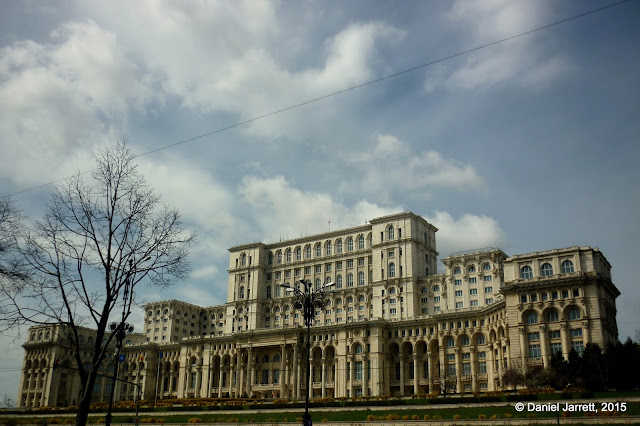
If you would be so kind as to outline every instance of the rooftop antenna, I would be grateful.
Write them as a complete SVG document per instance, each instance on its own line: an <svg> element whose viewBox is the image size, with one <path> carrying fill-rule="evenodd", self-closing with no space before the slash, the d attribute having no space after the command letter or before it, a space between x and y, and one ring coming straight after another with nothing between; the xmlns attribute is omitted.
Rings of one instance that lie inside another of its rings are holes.
<svg viewBox="0 0 640 426"><path fill-rule="evenodd" d="M329 233L331 230L331 222L330 218L328 222L329 228Z"/></svg>

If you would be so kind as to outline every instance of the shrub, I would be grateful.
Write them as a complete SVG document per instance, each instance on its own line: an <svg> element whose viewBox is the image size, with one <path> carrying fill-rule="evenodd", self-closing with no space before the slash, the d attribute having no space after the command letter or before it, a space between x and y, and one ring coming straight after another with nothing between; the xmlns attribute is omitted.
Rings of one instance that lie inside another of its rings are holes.
<svg viewBox="0 0 640 426"><path fill-rule="evenodd" d="M46 422L48 424L61 424L62 422L62 420L58 418L49 418L51 419L47 419Z"/></svg>
<svg viewBox="0 0 640 426"><path fill-rule="evenodd" d="M488 417L484 414L479 414L478 417L478 419L485 419Z"/></svg>
<svg viewBox="0 0 640 426"><path fill-rule="evenodd" d="M394 414L387 414L389 415L385 416L385 420L398 420L401 418L398 415Z"/></svg>
<svg viewBox="0 0 640 426"><path fill-rule="evenodd" d="M454 414L456 415L453 415L453 420L459 420L463 417L462 416L458 414Z"/></svg>
<svg viewBox="0 0 640 426"><path fill-rule="evenodd" d="M409 418L409 415L404 415L403 417L402 415L402 420L409 420L410 416Z"/></svg>
<svg viewBox="0 0 640 426"><path fill-rule="evenodd" d="M73 424L76 422L72 419L68 418L63 421L63 424Z"/></svg>
<svg viewBox="0 0 640 426"><path fill-rule="evenodd" d="M413 420L419 420L419 416L418 415L414 415L410 418Z"/></svg>
<svg viewBox="0 0 640 426"><path fill-rule="evenodd" d="M106 423L106 419L105 418L101 418L97 420L97 423L100 424Z"/></svg>
<svg viewBox="0 0 640 426"><path fill-rule="evenodd" d="M430 416L427 414L425 414L423 418L423 420L430 420Z"/></svg>
<svg viewBox="0 0 640 426"><path fill-rule="evenodd" d="M198 417L193 417L195 418L190 418L188 419L188 423L202 423L202 419Z"/></svg>
<svg viewBox="0 0 640 426"><path fill-rule="evenodd" d="M239 419L237 418L230 418L226 421L229 423L239 423Z"/></svg>

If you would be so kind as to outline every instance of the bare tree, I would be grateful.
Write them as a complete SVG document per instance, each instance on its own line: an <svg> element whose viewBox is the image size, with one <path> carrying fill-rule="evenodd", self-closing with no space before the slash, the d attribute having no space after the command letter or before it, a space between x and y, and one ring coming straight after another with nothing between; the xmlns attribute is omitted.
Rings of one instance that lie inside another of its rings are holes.
<svg viewBox="0 0 640 426"><path fill-rule="evenodd" d="M0 319L4 328L24 324L56 323L61 325L72 351L81 384L76 425L85 425L88 416L92 393L99 367L106 357L108 348L130 314L136 286L144 281L161 286L167 286L187 276L191 268L187 260L188 246L194 241L195 235L184 231L178 211L161 205L159 197L155 195L137 169L133 155L123 141L114 147L101 150L94 156L97 166L89 183L79 174L59 185L53 193L43 218L26 237L21 251L31 278L21 286L2 286L0 297L6 317ZM79 327L88 325L97 330L90 365L81 359ZM120 315L119 308L123 308L123 320L113 334L106 330L111 316Z"/></svg>
<svg viewBox="0 0 640 426"><path fill-rule="evenodd" d="M514 393L516 392L517 386L525 384L525 376L523 373L523 369L522 365L517 365L517 362L513 362L503 373L502 380L504 386L507 387L511 386Z"/></svg>
<svg viewBox="0 0 640 426"><path fill-rule="evenodd" d="M12 201L9 197L2 197L0 200L0 281L4 287L17 286L26 278L26 271L23 267L20 254L18 249L17 242L24 229L24 223L19 211L17 211ZM0 304L0 314L2 314L2 308Z"/></svg>
<svg viewBox="0 0 640 426"><path fill-rule="evenodd" d="M15 402L14 399L7 394L4 394L4 395L1 402L1 406L4 408L11 408L15 406Z"/></svg>

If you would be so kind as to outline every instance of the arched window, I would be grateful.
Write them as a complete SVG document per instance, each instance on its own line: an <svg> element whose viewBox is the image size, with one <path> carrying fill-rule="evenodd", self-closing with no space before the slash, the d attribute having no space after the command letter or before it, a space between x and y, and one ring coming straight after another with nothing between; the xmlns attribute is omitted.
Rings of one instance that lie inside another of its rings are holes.
<svg viewBox="0 0 640 426"><path fill-rule="evenodd" d="M343 302L341 298L338 298L336 301L336 305L341 305Z"/></svg>
<svg viewBox="0 0 640 426"><path fill-rule="evenodd" d="M331 255L332 253L332 243L329 241L326 242L325 254L327 255Z"/></svg>
<svg viewBox="0 0 640 426"><path fill-rule="evenodd" d="M244 298L245 296L245 290L244 286L241 286L240 289L239 296L240 298Z"/></svg>
<svg viewBox="0 0 640 426"><path fill-rule="evenodd" d="M395 265L394 263L390 263L388 267L389 274L388 272L389 278L394 278L395 276Z"/></svg>
<svg viewBox="0 0 640 426"><path fill-rule="evenodd" d="M477 343L478 345L482 345L485 344L486 340L484 335L483 334L479 334L477 337Z"/></svg>
<svg viewBox="0 0 640 426"><path fill-rule="evenodd" d="M352 304L354 300L352 296L349 296L347 300L347 303L351 304L351 302Z"/></svg>
<svg viewBox="0 0 640 426"><path fill-rule="evenodd" d="M276 363L276 362L280 362L280 358L281 359L279 354L275 354L273 358L273 362Z"/></svg>
<svg viewBox="0 0 640 426"><path fill-rule="evenodd" d="M347 277L347 286L349 287L353 287L354 283L353 274L351 273L349 273Z"/></svg>
<svg viewBox="0 0 640 426"><path fill-rule="evenodd" d="M573 273L574 271L574 267L573 262L569 260L564 260L561 265L563 275L564 274Z"/></svg>
<svg viewBox="0 0 640 426"><path fill-rule="evenodd" d="M541 275L544 276L552 276L553 274L553 269L552 265L548 263L544 263L541 267Z"/></svg>
<svg viewBox="0 0 640 426"><path fill-rule="evenodd" d="M295 250L295 256L296 260L301 260L302 256L302 251L300 247L297 247Z"/></svg>
<svg viewBox="0 0 640 426"><path fill-rule="evenodd" d="M307 245L305 249L306 252L305 256L307 259L311 258L312 250L310 245Z"/></svg>
<svg viewBox="0 0 640 426"><path fill-rule="evenodd" d="M435 292L439 292L440 290L440 289L439 285L435 285L434 287L433 285L433 291Z"/></svg>
<svg viewBox="0 0 640 426"><path fill-rule="evenodd" d="M269 363L269 355L264 355L263 359L263 363Z"/></svg>
<svg viewBox="0 0 640 426"><path fill-rule="evenodd" d="M268 314L271 312L270 308L268 307L266 308L265 309L265 313Z"/></svg>
<svg viewBox="0 0 640 426"><path fill-rule="evenodd" d="M389 294L392 295L396 293L396 289L393 287L389 289Z"/></svg>
<svg viewBox="0 0 640 426"><path fill-rule="evenodd" d="M282 263L282 252L279 250L278 250L276 255L277 257L277 263L280 264Z"/></svg>
<svg viewBox="0 0 640 426"><path fill-rule="evenodd" d="M273 253L271 252L269 252L268 257L268 263L270 266L273 262Z"/></svg>
<svg viewBox="0 0 640 426"><path fill-rule="evenodd" d="M361 354L363 352L363 348L362 345L356 343L355 345L354 343L353 352L356 354Z"/></svg>
<svg viewBox="0 0 640 426"><path fill-rule="evenodd" d="M445 341L446 346L449 347L453 347L455 346L455 342L453 337L452 336L448 336Z"/></svg>
<svg viewBox="0 0 640 426"><path fill-rule="evenodd" d="M571 320L577 320L581 319L581 313L579 309L577 308L571 308L568 312L568 319Z"/></svg>
<svg viewBox="0 0 640 426"><path fill-rule="evenodd" d="M461 337L461 345L464 346L469 346L470 344L470 340L468 336L466 335L465 335Z"/></svg>
<svg viewBox="0 0 640 426"><path fill-rule="evenodd" d="M359 302L365 302L365 297L364 295L360 295L358 299Z"/></svg>
<svg viewBox="0 0 640 426"><path fill-rule="evenodd" d="M532 312L528 313L528 314L526 318L526 323L529 324L534 324L538 323L538 316L536 313Z"/></svg>
<svg viewBox="0 0 640 426"><path fill-rule="evenodd" d="M341 239L336 242L336 249L337 253L342 253L343 249L342 241Z"/></svg>
<svg viewBox="0 0 640 426"><path fill-rule="evenodd" d="M358 246L360 250L364 249L365 247L365 240L363 235L360 235L358 238Z"/></svg>
<svg viewBox="0 0 640 426"><path fill-rule="evenodd" d="M168 313L168 309L164 309L163 311L163 315L167 315Z"/></svg>
<svg viewBox="0 0 640 426"><path fill-rule="evenodd" d="M483 270L486 271L491 270L491 268L492 268L490 263L485 263L483 266Z"/></svg>
<svg viewBox="0 0 640 426"><path fill-rule="evenodd" d="M272 290L271 286L267 286L266 289L266 298L272 298Z"/></svg>
<svg viewBox="0 0 640 426"><path fill-rule="evenodd" d="M474 273L476 272L476 268L475 265L470 265L468 268L468 273Z"/></svg>
<svg viewBox="0 0 640 426"><path fill-rule="evenodd" d="M521 268L521 274L520 272L521 278L522 279L528 279L533 278L533 274L532 269L530 266L526 265Z"/></svg>
<svg viewBox="0 0 640 426"><path fill-rule="evenodd" d="M358 275L358 284L362 286L363 285L365 285L365 273L361 271Z"/></svg>
<svg viewBox="0 0 640 426"><path fill-rule="evenodd" d="M422 287L421 289L421 293L423 293L423 294L428 292L428 289L426 287Z"/></svg>
<svg viewBox="0 0 640 426"><path fill-rule="evenodd" d="M453 274L456 275L460 275L461 273L461 268L457 267L455 269L454 267Z"/></svg>
<svg viewBox="0 0 640 426"><path fill-rule="evenodd" d="M287 262L291 262L292 259L291 254L291 249L287 249L286 252L286 260Z"/></svg>
<svg viewBox="0 0 640 426"><path fill-rule="evenodd" d="M353 239L350 236L347 240L347 250L349 251L353 251L354 249Z"/></svg>
<svg viewBox="0 0 640 426"><path fill-rule="evenodd" d="M343 280L342 275L338 275L336 278L336 287L337 289L341 289L343 285Z"/></svg>
<svg viewBox="0 0 640 426"><path fill-rule="evenodd" d="M372 234L370 234L369 237L369 246L372 246L373 242L372 241L373 236L372 238Z"/></svg>
<svg viewBox="0 0 640 426"><path fill-rule="evenodd" d="M547 321L550 322L554 322L559 320L559 315L557 311L555 310L550 310L547 314Z"/></svg>
<svg viewBox="0 0 640 426"><path fill-rule="evenodd" d="M316 254L316 257L320 257L322 255L321 251L321 247L320 243L317 243L315 247Z"/></svg>
<svg viewBox="0 0 640 426"><path fill-rule="evenodd" d="M394 239L394 228L391 224L388 229L388 239L390 240Z"/></svg>
<svg viewBox="0 0 640 426"><path fill-rule="evenodd" d="M275 285L275 289L276 297L281 297L281 290L283 288L279 285Z"/></svg>

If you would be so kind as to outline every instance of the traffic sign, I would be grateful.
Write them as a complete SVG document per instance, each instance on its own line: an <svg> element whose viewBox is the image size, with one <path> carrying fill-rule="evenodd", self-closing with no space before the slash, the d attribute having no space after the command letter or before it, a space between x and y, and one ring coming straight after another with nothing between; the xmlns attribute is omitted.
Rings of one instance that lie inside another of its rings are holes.
<svg viewBox="0 0 640 426"><path fill-rule="evenodd" d="M125 356L124 354L120 354L119 357L119 362L124 362L125 360Z"/></svg>

